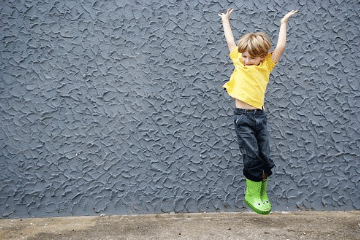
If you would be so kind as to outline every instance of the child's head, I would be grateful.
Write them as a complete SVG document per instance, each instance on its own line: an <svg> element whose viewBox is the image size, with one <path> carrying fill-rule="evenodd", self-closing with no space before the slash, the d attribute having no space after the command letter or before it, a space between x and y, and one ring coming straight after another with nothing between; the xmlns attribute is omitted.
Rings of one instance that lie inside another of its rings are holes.
<svg viewBox="0 0 360 240"><path fill-rule="evenodd" d="M257 32L255 33L249 33L245 35L239 40L237 45L238 47L238 52L242 53L246 53L251 56L249 57L255 58L259 58L263 60L268 54L271 47L271 44L270 39L267 34L266 34L262 32Z"/></svg>

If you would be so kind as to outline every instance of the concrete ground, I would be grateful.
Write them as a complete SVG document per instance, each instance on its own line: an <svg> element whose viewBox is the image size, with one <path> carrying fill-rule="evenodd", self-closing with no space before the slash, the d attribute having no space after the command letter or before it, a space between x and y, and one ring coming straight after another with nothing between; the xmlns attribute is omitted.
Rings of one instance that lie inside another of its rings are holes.
<svg viewBox="0 0 360 240"><path fill-rule="evenodd" d="M147 215L125 216L76 217L46 218L16 219L0 219L0 239L26 239L30 240L53 239L120 239L133 240L146 239L167 240L174 239L178 240L187 239L260 239L272 240L301 239L311 240L313 239L360 240L360 211L352 211L348 212L290 212L284 213L276 212L264 217L253 213L215 213Z"/></svg>

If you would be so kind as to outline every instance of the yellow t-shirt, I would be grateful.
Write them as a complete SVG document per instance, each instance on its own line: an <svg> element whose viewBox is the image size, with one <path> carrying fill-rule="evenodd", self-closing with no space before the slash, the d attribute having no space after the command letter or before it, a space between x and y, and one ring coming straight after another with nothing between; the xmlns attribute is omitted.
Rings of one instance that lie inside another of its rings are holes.
<svg viewBox="0 0 360 240"><path fill-rule="evenodd" d="M245 66L244 65L241 60L242 54L238 52L238 48L237 47L230 53L230 57L234 64L235 68L231 76L229 81L223 85L223 88L227 90L228 94L233 98L240 100L256 108L261 109L264 105L265 92L269 81L270 74L273 69L276 65L271 58L270 52L267 57L259 65Z"/></svg>

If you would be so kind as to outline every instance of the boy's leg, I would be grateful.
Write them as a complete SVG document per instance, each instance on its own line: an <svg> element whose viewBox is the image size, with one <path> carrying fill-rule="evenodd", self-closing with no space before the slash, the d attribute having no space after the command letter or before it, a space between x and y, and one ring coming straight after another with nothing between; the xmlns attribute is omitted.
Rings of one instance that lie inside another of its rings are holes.
<svg viewBox="0 0 360 240"><path fill-rule="evenodd" d="M246 178L246 191L244 201L251 209L257 213L262 214L268 214L271 210L267 204L264 204L264 201L261 197L264 163L258 154L259 150L258 143L255 135L256 127L256 120L254 112L249 112L236 109L234 119L236 133L238 138L239 148L243 155L243 160L244 166L243 171Z"/></svg>
<svg viewBox="0 0 360 240"><path fill-rule="evenodd" d="M256 123L255 118L253 113L247 113L237 109L234 116L235 130L237 135L239 147L243 155L243 162L244 166L243 171L245 177L253 181L263 181L263 176L264 162L259 155L259 148L257 140L255 135Z"/></svg>
<svg viewBox="0 0 360 240"><path fill-rule="evenodd" d="M257 137L259 141L259 154L265 163L261 192L260 196L263 202L264 206L271 210L272 206L267 194L267 185L268 181L267 179L272 173L271 169L275 166L274 162L271 160L270 155L270 148L268 132L267 123L267 118L265 113L258 118L258 123L257 130L258 128Z"/></svg>
<svg viewBox="0 0 360 240"><path fill-rule="evenodd" d="M264 174L265 180L268 176L272 175L272 168L275 167L274 161L270 158L270 147L268 130L267 121L267 117L265 113L260 115L261 116L257 118L257 127L256 136L258 140L259 152L259 157L263 160L264 164Z"/></svg>

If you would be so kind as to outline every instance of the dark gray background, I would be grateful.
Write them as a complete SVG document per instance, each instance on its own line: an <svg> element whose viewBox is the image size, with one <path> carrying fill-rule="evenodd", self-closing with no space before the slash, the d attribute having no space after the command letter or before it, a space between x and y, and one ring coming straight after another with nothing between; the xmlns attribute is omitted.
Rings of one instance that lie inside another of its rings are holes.
<svg viewBox="0 0 360 240"><path fill-rule="evenodd" d="M269 194L275 210L360 210L360 149L359 34L360 4L354 0L284 1L280 0L228 1L189 0L185 1L168 0L146 1L121 0L115 1L85 0L77 1L6 1L0 3L1 58L0 73L0 217L18 217L179 212L245 211L243 200L245 181L242 174L242 164L233 127L233 102L221 87L228 79L233 70L218 14L230 7L235 9L230 19L236 40L247 31L267 31L275 45L281 18L291 9L298 9L300 14L288 22L288 44L284 55L272 74L266 97L266 106L270 126L272 157L277 165L275 172L269 183Z"/></svg>

